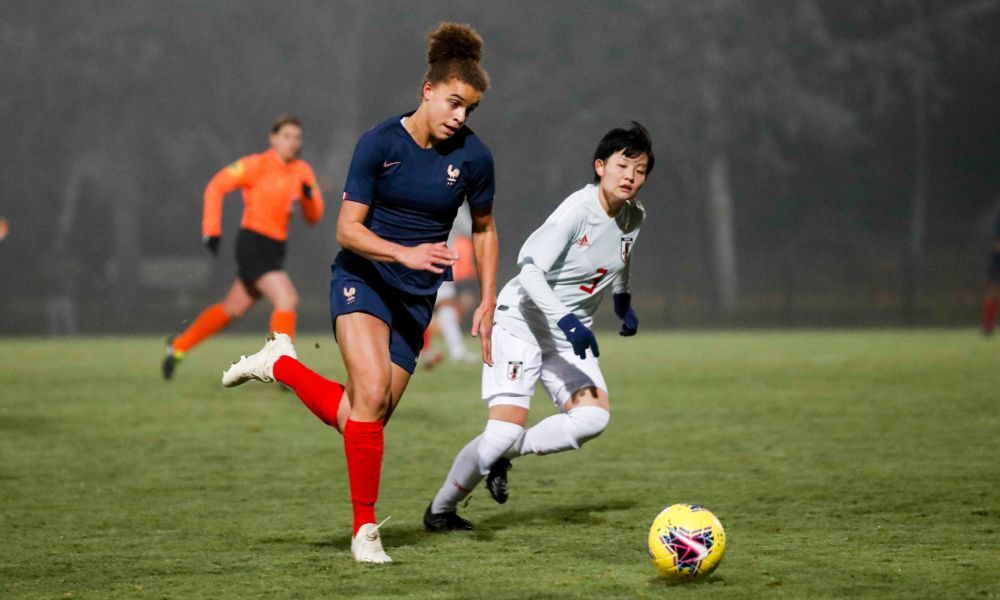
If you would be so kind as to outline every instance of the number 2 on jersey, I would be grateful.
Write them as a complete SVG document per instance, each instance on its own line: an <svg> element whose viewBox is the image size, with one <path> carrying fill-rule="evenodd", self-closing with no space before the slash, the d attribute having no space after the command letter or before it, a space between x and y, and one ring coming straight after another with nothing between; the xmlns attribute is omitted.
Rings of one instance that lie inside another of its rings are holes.
<svg viewBox="0 0 1000 600"><path fill-rule="evenodd" d="M593 294L596 288L599 283L604 277L608 273L608 269L600 268L597 271L598 275L592 280L590 285L581 285L579 286L581 290L589 294Z"/></svg>

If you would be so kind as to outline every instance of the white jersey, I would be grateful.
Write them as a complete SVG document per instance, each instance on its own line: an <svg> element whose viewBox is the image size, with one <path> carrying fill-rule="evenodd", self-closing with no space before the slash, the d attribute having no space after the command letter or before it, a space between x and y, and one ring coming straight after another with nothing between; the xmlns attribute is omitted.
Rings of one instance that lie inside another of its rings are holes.
<svg viewBox="0 0 1000 600"><path fill-rule="evenodd" d="M518 265L522 270L521 274L506 284L498 296L495 322L519 338L537 344L543 352L564 350L572 347L555 323L571 311L589 328L605 290L612 285L614 293L627 292L631 252L645 215L645 210L636 198L626 203L614 218L609 217L600 204L597 185L590 184L566 198L541 226L526 241L519 252ZM545 285L536 286L528 275L535 272L532 266L544 274Z"/></svg>

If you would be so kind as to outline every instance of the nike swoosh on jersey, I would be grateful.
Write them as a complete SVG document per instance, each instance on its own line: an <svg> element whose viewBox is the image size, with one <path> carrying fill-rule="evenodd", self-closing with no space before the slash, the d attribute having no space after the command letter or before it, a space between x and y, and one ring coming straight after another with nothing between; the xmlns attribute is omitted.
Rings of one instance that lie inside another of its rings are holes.
<svg viewBox="0 0 1000 600"><path fill-rule="evenodd" d="M385 162L384 160L383 167L385 169L401 164L401 161L389 162Z"/></svg>
<svg viewBox="0 0 1000 600"><path fill-rule="evenodd" d="M709 552L708 548L701 543L691 538L674 530L673 535L691 548L698 554L698 560L703 560L708 556Z"/></svg>

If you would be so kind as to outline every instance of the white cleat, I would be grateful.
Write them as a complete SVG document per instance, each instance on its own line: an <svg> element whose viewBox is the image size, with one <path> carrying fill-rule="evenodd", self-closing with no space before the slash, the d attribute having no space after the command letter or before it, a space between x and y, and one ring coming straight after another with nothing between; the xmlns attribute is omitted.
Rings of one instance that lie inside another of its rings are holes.
<svg viewBox="0 0 1000 600"><path fill-rule="evenodd" d="M260 351L250 356L241 356L240 360L232 364L222 375L222 384L226 387L235 387L248 381L255 380L267 383L275 381L273 373L274 364L282 356L298 358L291 339L287 334L275 332L268 340Z"/></svg>
<svg viewBox="0 0 1000 600"><path fill-rule="evenodd" d="M361 526L357 533L352 540L351 550L355 560L360 563L370 563L381 564L393 562L392 560L385 552L382 546L379 532L379 528L383 525L388 518L380 524L369 523Z"/></svg>

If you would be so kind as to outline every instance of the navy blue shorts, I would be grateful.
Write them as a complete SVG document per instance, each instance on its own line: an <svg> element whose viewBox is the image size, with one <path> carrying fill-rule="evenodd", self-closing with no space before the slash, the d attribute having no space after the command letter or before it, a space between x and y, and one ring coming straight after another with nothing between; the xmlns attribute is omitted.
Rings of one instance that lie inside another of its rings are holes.
<svg viewBox="0 0 1000 600"><path fill-rule="evenodd" d="M1000 252L993 252L992 254L990 267L989 272L989 277L990 281L1000 283Z"/></svg>
<svg viewBox="0 0 1000 600"><path fill-rule="evenodd" d="M390 330L389 348L391 361L412 374L415 369L418 356L423 346L423 335L431 320L436 294L426 295L414 295L403 292L385 284L374 268L353 264L350 269L336 262L331 267L330 302L331 319L336 333L336 320L338 316L355 312L363 312L373 315L386 323Z"/></svg>

